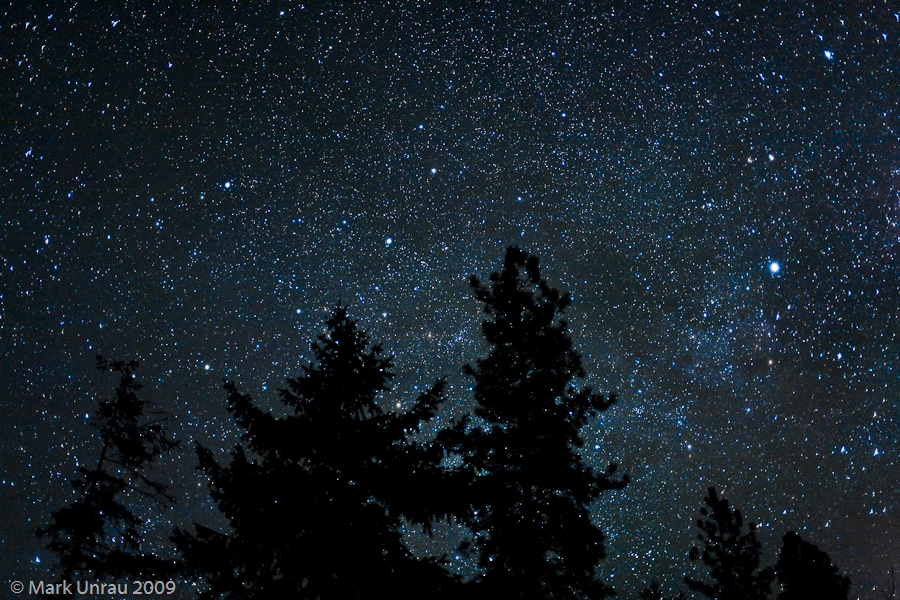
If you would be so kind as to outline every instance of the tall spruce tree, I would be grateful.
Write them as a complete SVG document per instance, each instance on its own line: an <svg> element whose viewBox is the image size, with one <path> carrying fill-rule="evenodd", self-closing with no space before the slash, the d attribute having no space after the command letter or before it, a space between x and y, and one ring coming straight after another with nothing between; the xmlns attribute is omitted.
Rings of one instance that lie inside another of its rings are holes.
<svg viewBox="0 0 900 600"><path fill-rule="evenodd" d="M468 520L474 534L473 546L484 574L476 581L473 591L486 598L582 599L606 597L614 592L599 579L595 569L605 553L603 533L591 520L587 506L604 491L624 488L629 478L614 479L616 464L600 474L584 464L577 450L584 442L579 432L589 417L607 409L615 400L614 396L607 399L586 388L574 388L572 379L585 377L582 361L567 333L567 323L559 317L571 300L542 279L537 258L517 248L508 248L501 271L493 273L487 286L473 276L470 282L477 299L484 303L483 333L490 346L489 354L464 370L474 378L475 415L481 422L464 418L438 438L464 459L461 471L471 474L464 498L470 509Z"/></svg>
<svg viewBox="0 0 900 600"><path fill-rule="evenodd" d="M783 538L783 545L774 568L781 590L776 600L847 600L851 583L849 578L840 574L838 567L832 564L827 554L802 538L796 532L788 532Z"/></svg>
<svg viewBox="0 0 900 600"><path fill-rule="evenodd" d="M709 568L710 582L686 577L685 581L689 588L715 600L764 600L769 593L772 576L768 570L759 571L760 544L756 536L756 524L750 521L745 533L743 518L739 510L730 508L727 498L719 498L714 487L710 487L704 500L705 506L700 511L704 518L696 521L700 532L696 537L702 544L691 548L689 556L692 561L700 560Z"/></svg>
<svg viewBox="0 0 900 600"><path fill-rule="evenodd" d="M50 525L37 531L38 537L47 539L45 546L56 555L60 580L66 581L76 577L97 579L147 575L164 576L171 573L174 564L141 549L141 518L134 513L124 496L131 494L166 504L174 502L165 485L150 478L146 470L158 456L176 447L178 442L167 437L164 426L167 419L162 413L148 408L148 401L139 399L136 392L142 388L133 374L138 366L137 360L109 362L97 355L98 370L120 373L120 381L112 398L101 400L91 422L100 437L99 455L95 467L79 467L79 476L71 482L78 495L73 503L52 513Z"/></svg>
<svg viewBox="0 0 900 600"><path fill-rule="evenodd" d="M316 362L303 367L303 376L288 381L279 398L293 413L280 419L255 407L250 397L239 392L233 383L226 384L229 411L243 430L243 444L232 451L230 465L219 466L208 449L198 446L200 465L210 479L210 494L230 523L231 531L219 532L195 524L195 534L179 530L173 536L189 568L209 584L203 598L286 598L337 599L441 597L454 583L437 559L415 559L402 540L401 518L427 525L437 515L423 498L438 482L440 453L409 438L423 420L431 419L442 399L442 381L420 396L412 410L400 415L382 410L376 402L392 378L390 358L382 356L380 345L369 347L369 338L340 306L327 321L328 330L312 346Z"/></svg>

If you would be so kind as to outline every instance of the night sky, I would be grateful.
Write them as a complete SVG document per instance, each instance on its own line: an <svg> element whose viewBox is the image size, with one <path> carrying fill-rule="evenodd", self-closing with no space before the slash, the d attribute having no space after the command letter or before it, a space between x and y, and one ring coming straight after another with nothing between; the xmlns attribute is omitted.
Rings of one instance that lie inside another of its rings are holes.
<svg viewBox="0 0 900 600"><path fill-rule="evenodd" d="M4 395L0 433L0 571L4 580L40 578L53 560L32 534L69 500L78 465L96 462L98 448L85 417L118 381L94 370L94 356L139 360L143 395L171 414L183 446L153 471L180 496L174 509L147 507L148 531L162 537L175 526L218 522L191 448L196 440L225 452L240 434L226 414L222 378L233 380L265 407L277 407L276 390L311 358L309 345L339 301L395 359L394 389L382 402L402 411L422 388L445 374L452 384L442 426L472 403L462 366L484 354L479 309L466 280L498 269L506 246L517 245L538 255L546 278L574 295L567 319L595 390L618 393L619 403L585 428L585 455L599 468L616 459L634 480L626 489L604 495L593 510L609 540L601 574L626 599L653 580L680 591L704 491L711 484L760 526L766 562L772 561L785 531L794 530L820 547L854 580L850 597L875 598L890 565L900 563L900 314L900 5L763 2L694 5L480 2L464 8L437 3L377 2L349 6L263 2L170 9L155 2L8 3L0 15L0 383ZM440 549L456 532L428 544L410 534L417 550Z"/></svg>

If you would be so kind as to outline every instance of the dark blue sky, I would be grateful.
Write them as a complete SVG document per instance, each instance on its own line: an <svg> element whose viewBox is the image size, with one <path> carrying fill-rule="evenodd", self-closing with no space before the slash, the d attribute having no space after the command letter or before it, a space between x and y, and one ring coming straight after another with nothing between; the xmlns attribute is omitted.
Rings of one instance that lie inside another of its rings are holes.
<svg viewBox="0 0 900 600"><path fill-rule="evenodd" d="M419 387L448 374L455 405L466 403L469 383L460 368L480 355L479 311L465 281L498 268L505 248L512 243L537 254L550 281L573 294L569 325L595 389L619 394L619 404L585 429L585 452L597 467L618 459L634 482L598 502L595 513L610 542L601 573L625 598L654 579L679 590L704 489L713 484L761 528L767 558L774 556L784 532L793 529L826 551L854 581L851 597L875 598L872 588L900 558L898 356L900 208L899 80L900 10L879 2L854 5L764 2L741 8L708 3L689 8L629 3L518 4L364 3L348 6L255 2L227 8L164 8L151 2L11 4L0 13L0 385L6 394L0 431L1 570L9 580L37 577L50 558L30 533L70 498L69 478L96 454L84 416L116 383L93 370L93 355L139 359L146 395L172 414L185 447L159 469L183 497L176 509L151 516L157 532L213 518L190 448L194 440L227 449L237 435L225 413L223 376L273 407L276 388L297 373L331 306L340 301L396 359L395 389L383 401L409 403Z"/></svg>

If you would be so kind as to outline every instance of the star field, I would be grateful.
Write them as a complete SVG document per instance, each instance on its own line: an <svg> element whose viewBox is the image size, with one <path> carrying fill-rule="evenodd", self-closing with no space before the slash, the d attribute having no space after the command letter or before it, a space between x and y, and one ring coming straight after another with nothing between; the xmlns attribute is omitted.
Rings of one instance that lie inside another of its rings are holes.
<svg viewBox="0 0 900 600"><path fill-rule="evenodd" d="M224 453L240 436L225 412L224 377L274 409L277 389L298 372L330 309L340 301L395 358L394 390L382 401L402 411L422 388L446 374L451 402L438 427L471 406L470 381L460 370L486 350L467 277L498 270L505 247L515 244L540 256L543 274L574 296L568 324L595 389L618 394L619 403L586 428L584 454L597 468L617 459L634 480L624 490L605 494L593 510L609 541L600 572L627 599L653 580L680 591L703 492L712 484L760 528L766 560L771 563L785 531L794 530L823 549L854 580L850 597L875 598L891 564L900 564L900 338L900 112L900 9L882 1L856 5L765 2L735 8L730 4L533 4L358 3L351 6L265 2L174 9L130 0L110 7L89 3L9 4L0 11L0 357L0 383L5 391L0 443L0 570L8 580L38 578L51 559L32 533L73 496L68 482L96 453L85 416L116 384L92 368L98 352L111 359L139 358L144 395L171 414L183 447L156 468L181 498L172 511L147 506L148 528L163 537L175 526L216 522L191 447L197 440ZM417 550L448 551L459 531L441 526L434 542L409 535Z"/></svg>

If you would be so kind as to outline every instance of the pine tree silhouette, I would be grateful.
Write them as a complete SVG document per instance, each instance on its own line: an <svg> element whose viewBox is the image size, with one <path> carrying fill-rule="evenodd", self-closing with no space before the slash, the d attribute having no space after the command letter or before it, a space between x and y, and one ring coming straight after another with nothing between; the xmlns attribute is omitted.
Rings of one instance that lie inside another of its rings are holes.
<svg viewBox="0 0 900 600"><path fill-rule="evenodd" d="M294 413L279 419L255 407L250 397L239 392L233 383L226 383L229 411L245 432L227 467L217 464L210 451L198 445L200 465L210 478L210 493L232 528L226 534L197 525L193 534L178 529L173 536L189 568L209 584L202 598L297 598L336 599L440 597L453 582L437 560L416 560L402 541L401 517L426 524L437 515L420 497L440 476L438 451L409 439L423 420L431 419L442 399L443 380L421 395L412 410L402 415L384 412L375 399L389 387L391 359L382 356L380 346L369 347L369 339L348 316L345 309L339 306L327 322L328 330L312 345L316 363L304 366L302 377L289 380L279 399Z"/></svg>
<svg viewBox="0 0 900 600"><path fill-rule="evenodd" d="M120 373L120 381L113 398L100 401L91 424L97 429L102 444L96 466L92 468L79 467L80 476L71 482L79 496L72 504L52 513L50 525L36 532L39 538L47 538L46 547L56 555L61 580L65 581L77 576L96 579L143 575L162 576L172 571L173 563L140 552L141 537L139 527L142 521L124 502L123 495L132 492L163 503L174 503L165 485L149 478L144 471L160 455L178 446L178 442L167 438L164 426L167 419L160 411L147 410L148 401L138 399L136 392L143 387L136 382L134 372L138 365L137 361L109 363L98 355L97 368L102 371L113 371ZM148 415L152 419L142 423Z"/></svg>
<svg viewBox="0 0 900 600"><path fill-rule="evenodd" d="M756 524L749 522L747 532L743 531L743 518L739 510L730 508L727 499L719 498L714 487L710 487L704 501L706 505L700 511L704 518L697 521L700 532L697 537L702 546L690 548L690 560L701 560L710 570L711 583L686 577L685 581L690 589L716 600L762 600L768 597L772 575L767 571L759 571L760 544L756 536Z"/></svg>
<svg viewBox="0 0 900 600"><path fill-rule="evenodd" d="M794 532L788 532L783 538L783 545L774 568L774 573L777 577L782 589L776 600L847 600L851 583L849 578L840 574L838 568L832 564L827 554L803 539Z"/></svg>
<svg viewBox="0 0 900 600"><path fill-rule="evenodd" d="M611 465L605 473L597 473L583 463L576 449L584 444L579 432L589 417L607 409L616 399L608 400L586 388L576 389L571 380L584 377L582 362L567 334L567 324L559 318L571 299L550 287L540 274L537 258L517 248L507 249L501 273L493 273L487 286L473 276L470 283L489 318L483 322L483 333L491 347L488 356L464 371L474 377L475 414L482 422L481 426L466 417L438 436L442 443L462 456L465 464L457 473L471 474L464 499L469 505L468 517L483 574L475 585L482 598L598 599L614 593L594 572L604 553L604 535L591 521L587 506L604 491L624 488L629 478L613 479L617 465Z"/></svg>

